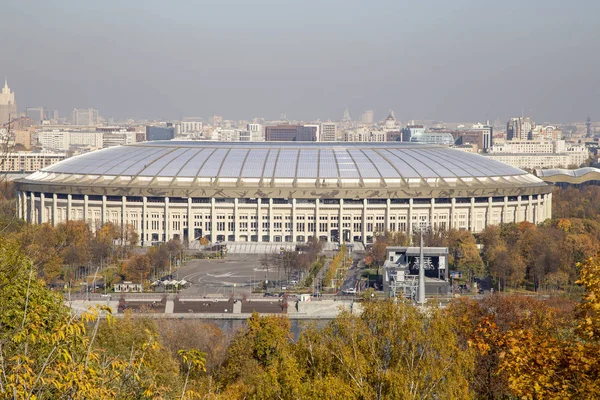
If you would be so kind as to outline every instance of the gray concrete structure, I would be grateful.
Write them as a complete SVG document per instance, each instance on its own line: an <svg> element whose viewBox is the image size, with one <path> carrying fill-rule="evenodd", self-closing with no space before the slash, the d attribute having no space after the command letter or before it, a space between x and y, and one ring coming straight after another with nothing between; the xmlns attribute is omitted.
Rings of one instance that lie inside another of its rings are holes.
<svg viewBox="0 0 600 400"><path fill-rule="evenodd" d="M18 216L31 222L40 223L82 219L88 221L94 229L107 222L131 224L141 235L141 240L145 245L178 237L186 241L204 236L214 241L259 242L304 242L312 237L335 242L349 241L370 242L374 233L386 230L412 232L416 227L453 228L478 232L491 223L528 221L538 223L551 216L551 187L527 172L481 156L444 147L405 143L255 143L183 142L172 141L140 143L104 149L65 160L17 181Z"/></svg>

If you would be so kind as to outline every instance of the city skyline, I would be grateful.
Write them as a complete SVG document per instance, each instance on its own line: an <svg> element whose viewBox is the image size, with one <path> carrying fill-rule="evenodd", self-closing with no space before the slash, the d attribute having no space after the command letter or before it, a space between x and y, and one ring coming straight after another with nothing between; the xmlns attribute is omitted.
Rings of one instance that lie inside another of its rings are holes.
<svg viewBox="0 0 600 400"><path fill-rule="evenodd" d="M43 106L66 114L75 108L96 108L106 117L173 120L187 115L224 115L237 120L263 116L274 121L283 112L292 120L341 120L346 105L355 121L367 110L375 110L375 120L384 119L388 109L394 109L399 120L428 119L457 122L461 121L506 120L513 115L535 115L539 121L573 122L594 116L600 106L600 80L595 72L600 65L600 55L589 50L600 38L594 19L600 4L586 1L586 7L573 7L558 1L505 2L485 5L464 0L448 4L438 1L420 5L403 2L377 1L366 7L359 1L292 4L268 1L252 2L224 2L167 6L161 2L145 2L143 8L109 1L93 5L65 2L39 5L33 9L17 3L6 5L7 18L0 28L3 37L11 37L0 56L2 68L0 75L8 77L20 108Z"/></svg>

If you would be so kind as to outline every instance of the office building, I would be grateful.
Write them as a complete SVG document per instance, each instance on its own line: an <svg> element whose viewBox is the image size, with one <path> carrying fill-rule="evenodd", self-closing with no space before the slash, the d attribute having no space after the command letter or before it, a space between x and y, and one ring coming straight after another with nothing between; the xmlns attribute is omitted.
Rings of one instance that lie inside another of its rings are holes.
<svg viewBox="0 0 600 400"><path fill-rule="evenodd" d="M320 123L319 141L328 142L332 142L337 140L337 123L328 122L326 123Z"/></svg>
<svg viewBox="0 0 600 400"><path fill-rule="evenodd" d="M532 130L535 126L535 124L530 117L519 117L517 118L512 118L508 121L507 126L507 140L532 140Z"/></svg>
<svg viewBox="0 0 600 400"><path fill-rule="evenodd" d="M170 140L174 139L175 135L175 128L172 126L146 126L146 141L166 140Z"/></svg>
<svg viewBox="0 0 600 400"><path fill-rule="evenodd" d="M265 126L265 141L317 141L317 135L318 125L278 125L274 126Z"/></svg>
<svg viewBox="0 0 600 400"><path fill-rule="evenodd" d="M88 109L73 109L71 116L71 122L73 125L84 126L95 126L99 124L99 115L98 110L90 108Z"/></svg>

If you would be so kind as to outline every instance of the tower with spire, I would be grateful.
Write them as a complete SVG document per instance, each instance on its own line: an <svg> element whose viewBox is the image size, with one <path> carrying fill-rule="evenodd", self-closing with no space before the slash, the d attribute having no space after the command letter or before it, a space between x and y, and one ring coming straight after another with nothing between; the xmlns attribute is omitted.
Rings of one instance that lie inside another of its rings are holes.
<svg viewBox="0 0 600 400"><path fill-rule="evenodd" d="M7 78L5 77L4 85L0 94L0 126L8 123L10 118L17 118L17 106L15 100L15 95L13 91L9 88Z"/></svg>

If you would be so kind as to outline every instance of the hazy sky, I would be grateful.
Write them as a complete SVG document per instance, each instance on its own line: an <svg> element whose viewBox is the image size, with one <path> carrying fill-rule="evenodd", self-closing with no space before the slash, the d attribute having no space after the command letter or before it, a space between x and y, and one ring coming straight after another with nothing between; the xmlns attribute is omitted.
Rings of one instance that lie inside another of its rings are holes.
<svg viewBox="0 0 600 400"><path fill-rule="evenodd" d="M7 75L20 109L41 105L67 113L73 108L98 108L102 116L167 119L218 114L230 119L277 118L282 112L292 119L340 119L346 105L355 119L366 109L375 109L375 119L383 119L391 107L403 122L413 118L464 121L504 118L524 112L538 121L583 121L587 115L600 120L600 1L596 0L458 0L420 1L340 0L140 1L77 0L29 1L4 0L1 9L0 76Z"/></svg>

